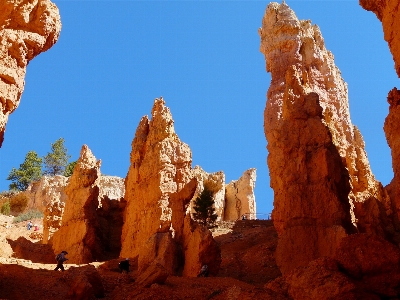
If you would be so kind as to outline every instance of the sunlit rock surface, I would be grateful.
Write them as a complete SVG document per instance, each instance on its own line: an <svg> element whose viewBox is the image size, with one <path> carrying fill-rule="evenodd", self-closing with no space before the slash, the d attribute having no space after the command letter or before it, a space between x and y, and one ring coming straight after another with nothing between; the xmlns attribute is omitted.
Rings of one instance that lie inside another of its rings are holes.
<svg viewBox="0 0 400 300"><path fill-rule="evenodd" d="M10 114L18 107L22 93L24 89L26 69L29 62L36 56L52 47L57 42L61 28L61 24L59 12L57 6L49 0L2 0L0 3L0 148L4 139L4 134L7 121Z"/></svg>

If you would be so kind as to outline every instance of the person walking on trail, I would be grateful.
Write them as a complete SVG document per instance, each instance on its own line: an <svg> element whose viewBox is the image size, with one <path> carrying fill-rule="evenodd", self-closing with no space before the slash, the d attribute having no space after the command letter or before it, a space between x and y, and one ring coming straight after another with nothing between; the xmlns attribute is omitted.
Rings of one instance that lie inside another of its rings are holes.
<svg viewBox="0 0 400 300"><path fill-rule="evenodd" d="M120 262L119 264L119 268L121 271L121 273L124 273L125 270L127 274L129 271L130 264L129 262L129 258L126 258L126 259Z"/></svg>
<svg viewBox="0 0 400 300"><path fill-rule="evenodd" d="M27 225L27 229L30 230L33 226L32 221L29 221Z"/></svg>
<svg viewBox="0 0 400 300"><path fill-rule="evenodd" d="M201 268L201 269L198 275L196 276L199 277L208 277L208 273L209 273L208 269L208 265L203 265Z"/></svg>
<svg viewBox="0 0 400 300"><path fill-rule="evenodd" d="M64 256L69 253L67 251L63 251L56 256L57 263L57 267L53 270L58 271L56 270L61 269L63 271L65 270L63 265L64 261L69 260Z"/></svg>

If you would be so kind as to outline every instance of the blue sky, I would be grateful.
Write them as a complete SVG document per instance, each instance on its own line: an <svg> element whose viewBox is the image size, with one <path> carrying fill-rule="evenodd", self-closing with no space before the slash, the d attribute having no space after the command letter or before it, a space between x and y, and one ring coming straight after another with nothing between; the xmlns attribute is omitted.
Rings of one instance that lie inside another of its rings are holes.
<svg viewBox="0 0 400 300"><path fill-rule="evenodd" d="M87 144L97 158L102 160L101 173L125 177L129 167L129 156L135 131L141 117L150 114L154 99L163 96L175 119L175 129L180 139L189 145L193 154L193 166L199 165L208 172L225 171L227 182L239 178L247 168L257 168L256 199L258 213L270 213L273 207L273 193L269 186L269 175L266 163L267 152L263 126L263 114L270 77L266 72L264 57L259 51L260 40L257 32L269 1L76 1L54 0L60 10L63 27L57 44L31 61L27 69L26 84L19 108L10 116L0 154L0 190L7 190L10 182L5 179L12 167L18 168L29 150L36 150L41 157L50 152L50 144L63 136L73 161L77 159L82 145ZM302 1L286 0L287 4L294 10L300 19L310 19L321 28L327 49L331 50L344 79L348 83L352 123L359 127L365 139L367 153L375 176L386 186L392 178L391 156L382 127L389 108L386 99L388 91L399 83L394 70L392 57L383 36L381 24L373 13L363 10L356 1Z"/></svg>

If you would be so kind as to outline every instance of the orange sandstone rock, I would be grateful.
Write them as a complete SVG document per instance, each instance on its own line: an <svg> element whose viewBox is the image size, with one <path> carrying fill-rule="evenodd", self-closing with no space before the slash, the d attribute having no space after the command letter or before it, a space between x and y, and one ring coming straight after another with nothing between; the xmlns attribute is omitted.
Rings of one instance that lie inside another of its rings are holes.
<svg viewBox="0 0 400 300"><path fill-rule="evenodd" d="M3 0L0 4L0 148L4 139L5 128L9 115L18 107L25 83L24 80L26 71L26 67L31 59L52 47L58 39L61 28L61 23L58 9L55 4L48 0Z"/></svg>
<svg viewBox="0 0 400 300"><path fill-rule="evenodd" d="M74 263L84 263L117 257L121 246L120 239L122 227L122 213L125 207L125 203L123 199L110 199L109 197L122 194L117 184L122 182L113 178L102 178L100 175L100 167L101 161L96 159L88 147L83 145L80 156L65 191L68 197L66 201L61 226L54 234L50 242L56 253L64 250L68 251L69 262ZM116 182L117 187L115 192L109 191L110 185L104 185L104 182L111 182ZM101 189L101 184L103 184L103 195L100 194ZM108 189L108 193L104 191Z"/></svg>
<svg viewBox="0 0 400 300"><path fill-rule="evenodd" d="M264 114L264 128L268 144L268 165L270 170L271 186L274 190L274 200L273 221L279 235L279 240L276 254L277 262L283 273L298 266L303 266L313 259L323 256L332 256L341 239L355 229L385 235L385 229L377 222L391 214L390 199L380 183L373 177L364 148L364 142L358 129L351 123L348 105L347 86L334 62L332 53L326 50L320 29L309 21L299 21L294 13L286 4L270 3L267 8L259 32L261 39L260 51L265 55L267 72L271 72L272 80L267 96L267 102Z"/></svg>
<svg viewBox="0 0 400 300"><path fill-rule="evenodd" d="M256 219L256 205L254 192L256 177L256 169L252 168L244 172L242 176L237 180L232 181L226 185L225 207L224 220L227 221L234 221L240 219L244 214L247 219Z"/></svg>
<svg viewBox="0 0 400 300"><path fill-rule="evenodd" d="M191 150L188 145L180 141L174 130L172 115L166 106L164 100L160 98L155 100L151 120L146 116L141 119L132 144L131 163L125 183L126 190L125 197L127 204L125 212L121 241L122 242L121 257L132 257L139 256L139 269L143 274L150 265L151 259L161 264L169 272L177 274L177 268L171 266L174 261L181 261L179 268L192 270L198 268L199 263L197 257L199 253L220 253L217 245L210 243L205 246L202 238L198 239L196 231L187 228L192 223L185 221L185 216L190 219L190 215L186 213L190 202L197 188L197 181L191 168L192 158ZM192 271L187 271L184 275L195 276ZM157 251L158 247L170 250L166 251ZM201 251L192 249L197 249L203 245ZM151 253L145 253L147 248Z"/></svg>
<svg viewBox="0 0 400 300"><path fill-rule="evenodd" d="M362 7L367 10L374 12L379 20L383 23L382 24L384 35L384 39L387 41L394 60L395 66L395 70L400 78L400 39L399 35L400 21L400 6L398 0L360 0L359 2Z"/></svg>
<svg viewBox="0 0 400 300"><path fill-rule="evenodd" d="M225 175L223 171L216 172L212 173L208 173L203 170L200 166L195 166L193 170L194 175L196 178L198 183L195 194L192 199L190 203L189 209L192 214L194 212L194 200L201 194L205 186L213 193L215 211L218 216L217 221L226 220L224 219L225 203Z"/></svg>

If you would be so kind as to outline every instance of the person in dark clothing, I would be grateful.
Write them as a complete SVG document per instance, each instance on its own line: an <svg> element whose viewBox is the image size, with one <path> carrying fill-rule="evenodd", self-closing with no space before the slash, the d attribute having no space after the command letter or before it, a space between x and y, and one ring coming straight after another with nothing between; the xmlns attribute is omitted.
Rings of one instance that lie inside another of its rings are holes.
<svg viewBox="0 0 400 300"><path fill-rule="evenodd" d="M209 271L208 272L208 267L207 265L203 265L198 275L196 276L199 277L208 277Z"/></svg>
<svg viewBox="0 0 400 300"><path fill-rule="evenodd" d="M69 260L64 256L69 253L66 251L62 251L61 253L56 256L57 263L57 267L53 270L58 271L56 270L61 269L61 271L64 271L65 270L63 265L64 261Z"/></svg>
<svg viewBox="0 0 400 300"><path fill-rule="evenodd" d="M129 262L129 258L126 258L126 259L120 262L119 264L119 268L121 271L122 274L125 270L127 274L129 271L130 264Z"/></svg>

